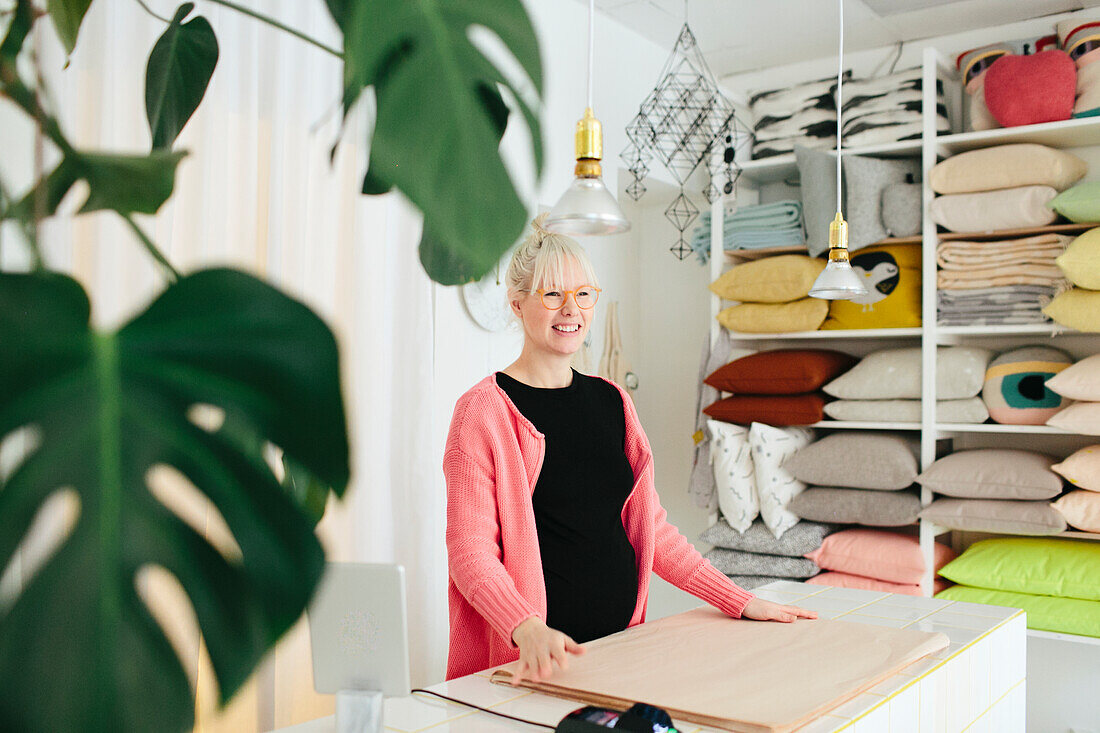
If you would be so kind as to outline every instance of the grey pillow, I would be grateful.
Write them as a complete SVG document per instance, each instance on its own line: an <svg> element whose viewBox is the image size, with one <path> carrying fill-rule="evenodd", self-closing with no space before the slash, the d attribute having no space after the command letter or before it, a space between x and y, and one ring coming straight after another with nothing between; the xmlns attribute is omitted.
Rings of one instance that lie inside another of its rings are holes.
<svg viewBox="0 0 1100 733"><path fill-rule="evenodd" d="M1058 459L1045 454L1015 449L976 449L955 452L936 461L918 477L917 482L939 494L960 498L1034 500L1051 499L1061 493L1063 486L1062 478L1051 469Z"/></svg>
<svg viewBox="0 0 1100 733"><path fill-rule="evenodd" d="M882 222L890 237L906 237L920 235L922 228L922 183L893 183L886 185L882 192Z"/></svg>
<svg viewBox="0 0 1100 733"><path fill-rule="evenodd" d="M899 490L911 486L919 473L918 463L919 439L888 433L858 431L835 433L803 448L784 464L783 468L798 480L808 484L878 490Z"/></svg>
<svg viewBox="0 0 1100 733"><path fill-rule="evenodd" d="M882 214L882 192L888 184L915 180L921 170L917 159L883 159L843 155L843 164L846 214L849 225L849 249L853 251L884 239L887 235Z"/></svg>
<svg viewBox="0 0 1100 733"><path fill-rule="evenodd" d="M1058 534L1068 529L1064 517L1054 509L1049 501L1024 501L946 498L936 500L920 513L921 519L949 529L996 533L1026 535L1049 535Z"/></svg>
<svg viewBox="0 0 1100 733"><path fill-rule="evenodd" d="M790 511L803 519L832 522L891 527L915 524L922 508L919 497L915 492L879 491L856 489L814 487L805 491L794 499L789 506Z"/></svg>
<svg viewBox="0 0 1100 733"><path fill-rule="evenodd" d="M837 529L834 525L809 522L801 522L788 529L778 540L773 536L761 519L757 519L745 532L739 532L733 529L724 521L719 521L701 534L699 540L720 548L750 552L796 557L800 557L819 548L825 537Z"/></svg>
<svg viewBox="0 0 1100 733"><path fill-rule="evenodd" d="M836 157L828 153L796 145L794 151L799 172L804 224L806 229L806 243L810 255L817 256L829 250L828 238L829 226L836 213Z"/></svg>
<svg viewBox="0 0 1100 733"><path fill-rule="evenodd" d="M716 569L725 574L735 576L745 575L768 576L782 578L808 578L820 572L820 568L811 560L805 558L781 556L715 548L703 555Z"/></svg>

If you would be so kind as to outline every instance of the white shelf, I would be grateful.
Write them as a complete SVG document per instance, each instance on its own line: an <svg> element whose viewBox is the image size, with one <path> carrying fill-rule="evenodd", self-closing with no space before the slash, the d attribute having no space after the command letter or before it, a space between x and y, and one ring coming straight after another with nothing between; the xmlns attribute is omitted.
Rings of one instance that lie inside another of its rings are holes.
<svg viewBox="0 0 1100 733"><path fill-rule="evenodd" d="M741 170L741 177L756 183L770 183L798 177L798 170L794 152L781 155L739 163ZM890 157L918 156L921 150L920 139L846 149L842 150L844 155L868 155ZM835 155L835 148L821 151Z"/></svg>
<svg viewBox="0 0 1100 733"><path fill-rule="evenodd" d="M1079 539L1093 541L1100 541L1100 533L1093 533L1070 530L1054 536L1065 538Z"/></svg>
<svg viewBox="0 0 1100 733"><path fill-rule="evenodd" d="M1031 637L1091 645L1100 646L1100 638L1046 631L1031 629L1027 629L1027 635Z"/></svg>
<svg viewBox="0 0 1100 733"><path fill-rule="evenodd" d="M1052 323L1032 324L989 326L941 326L937 327L938 334L948 336L1000 337L1018 335L1071 336L1096 336L1100 334L1085 333Z"/></svg>
<svg viewBox="0 0 1100 733"><path fill-rule="evenodd" d="M1070 148L1100 145L1100 117L1091 117L1016 127L938 136L935 140L937 147L950 154L997 145L1015 143L1036 143L1058 148Z"/></svg>
<svg viewBox="0 0 1100 733"><path fill-rule="evenodd" d="M808 427L818 428L864 430L898 430L917 431L921 430L921 423L893 422L845 421L831 420L825 420L809 425Z"/></svg>
<svg viewBox="0 0 1100 733"><path fill-rule="evenodd" d="M1057 427L1042 425L1012 425L989 423L973 424L936 423L935 428L938 432L951 433L983 433L1053 435L1073 435L1075 434Z"/></svg>
<svg viewBox="0 0 1100 733"><path fill-rule="evenodd" d="M823 330L780 333L744 333L729 331L730 337L736 340L797 340L820 339L861 339L914 337L919 338L922 334L922 330L919 326L914 328L832 330Z"/></svg>

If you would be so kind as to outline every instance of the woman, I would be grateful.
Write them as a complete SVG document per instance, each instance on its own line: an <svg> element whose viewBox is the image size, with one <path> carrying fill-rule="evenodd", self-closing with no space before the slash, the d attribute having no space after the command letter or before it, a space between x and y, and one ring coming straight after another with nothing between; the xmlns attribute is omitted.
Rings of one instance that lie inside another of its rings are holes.
<svg viewBox="0 0 1100 733"><path fill-rule="evenodd" d="M524 347L516 362L482 380L457 401L443 460L448 493L447 540L449 560L450 647L447 679L518 659L520 663L512 683L551 676L555 664L566 669L569 655L584 653L581 643L644 622L650 571L734 617L790 622L797 618L817 618L814 612L767 602L736 586L705 560L666 518L655 491L651 449L631 401L615 383L574 372L569 361L583 343L601 290L586 254L572 239L543 230L540 216L531 235L514 254L507 273L510 307L524 328Z"/></svg>

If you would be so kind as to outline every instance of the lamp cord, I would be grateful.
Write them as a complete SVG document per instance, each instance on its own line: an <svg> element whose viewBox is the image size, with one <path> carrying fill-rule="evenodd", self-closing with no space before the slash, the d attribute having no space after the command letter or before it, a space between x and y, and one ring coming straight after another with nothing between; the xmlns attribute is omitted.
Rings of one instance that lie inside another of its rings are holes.
<svg viewBox="0 0 1100 733"><path fill-rule="evenodd" d="M541 723L498 712L429 690L421 688L416 688L409 691L412 693L422 693L431 695L484 712L515 721L552 730L556 730L556 726Z"/></svg>
<svg viewBox="0 0 1100 733"><path fill-rule="evenodd" d="M838 67L836 99L837 119L836 170L837 186L837 212L842 212L842 166L841 162L842 150L842 87L843 65L844 32L843 9L843 0L838 0L839 12L839 34Z"/></svg>
<svg viewBox="0 0 1100 733"><path fill-rule="evenodd" d="M588 39L588 60L587 83L587 108L591 109L593 104L593 85L592 76L594 49L594 28L595 0L589 0L589 16Z"/></svg>

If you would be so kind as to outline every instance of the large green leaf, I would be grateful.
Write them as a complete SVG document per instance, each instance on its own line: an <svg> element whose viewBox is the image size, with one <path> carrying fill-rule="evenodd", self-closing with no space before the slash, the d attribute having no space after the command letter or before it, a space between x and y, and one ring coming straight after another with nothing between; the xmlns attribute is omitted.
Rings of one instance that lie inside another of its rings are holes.
<svg viewBox="0 0 1100 733"><path fill-rule="evenodd" d="M153 47L147 63L145 96L146 110L154 149L169 148L201 102L217 64L219 53L218 43L212 27L204 17L198 15L185 23L183 21L194 8L194 3L185 3L178 8L172 21Z"/></svg>
<svg viewBox="0 0 1100 733"><path fill-rule="evenodd" d="M246 273L215 268L181 278L117 333L97 333L89 327L89 300L75 280L59 275L0 274L0 437L24 426L36 430L37 444L0 486L0 567L6 567L42 504L59 490L70 489L79 497L80 513L73 530L9 606L0 608L0 731L179 731L191 726L194 704L187 678L168 641L135 591L135 575L144 566L162 566L177 578L190 599L212 661L223 702L238 689L264 654L302 613L323 570L323 552L312 531L313 521L282 487L260 456L219 431L202 430L188 416L195 405L215 405L230 413L340 494L348 481L348 448L335 339L323 322L307 308ZM158 464L174 467L214 503L235 539L241 556L227 558L155 498L146 484L149 470Z"/></svg>
<svg viewBox="0 0 1100 733"><path fill-rule="evenodd" d="M536 108L468 38L472 27L482 27L496 34L511 51L540 95L542 90L542 72L536 36L520 0L500 0L491 4L478 0L328 0L329 9L345 34L345 105L350 108L364 86L374 86L377 110L366 189L375 192L397 187L423 212L432 236L423 243L434 251L427 261L446 263L444 269L428 272L438 282L457 282L479 277L491 268L522 231L527 216L499 153L498 125L500 89L508 89L531 133L536 171L542 173L541 129Z"/></svg>
<svg viewBox="0 0 1100 733"><path fill-rule="evenodd" d="M47 0L47 10L55 26L57 32L65 48L67 54L71 54L75 47L82 22L93 0Z"/></svg>
<svg viewBox="0 0 1100 733"><path fill-rule="evenodd" d="M0 45L0 69L7 64L14 74L14 61L20 52L24 42L29 33L34 21L34 10L30 0L17 0L4 38Z"/></svg>

